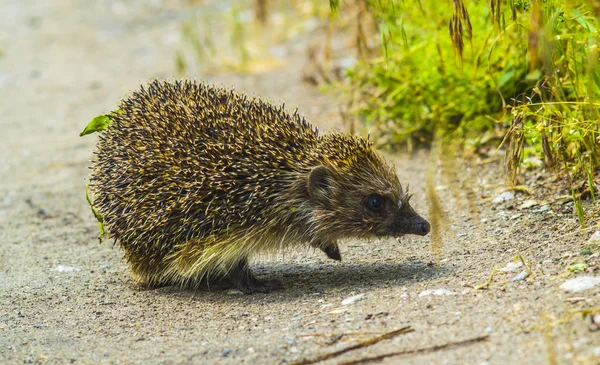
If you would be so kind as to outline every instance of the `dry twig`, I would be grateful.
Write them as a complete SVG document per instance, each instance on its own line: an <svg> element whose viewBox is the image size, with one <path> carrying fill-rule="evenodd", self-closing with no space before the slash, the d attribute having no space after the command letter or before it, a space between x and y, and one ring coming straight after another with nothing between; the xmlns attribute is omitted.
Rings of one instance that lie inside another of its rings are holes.
<svg viewBox="0 0 600 365"><path fill-rule="evenodd" d="M311 359L304 359L291 363L291 365L307 365L316 363L330 359L341 355L350 351L370 346L384 340L392 338L402 334L404 334L415 331L410 326L406 326L396 330L389 332L377 337L367 340L358 343L358 344L347 347L327 354L321 355Z"/></svg>
<svg viewBox="0 0 600 365"><path fill-rule="evenodd" d="M356 360L352 360L340 363L337 365L353 365L362 364L379 361L389 357L413 354L421 354L430 353L438 351L443 350L454 348L461 346L466 346L481 342L488 340L489 336L485 335L470 339L431 347L419 349L394 352L376 356L366 357Z"/></svg>

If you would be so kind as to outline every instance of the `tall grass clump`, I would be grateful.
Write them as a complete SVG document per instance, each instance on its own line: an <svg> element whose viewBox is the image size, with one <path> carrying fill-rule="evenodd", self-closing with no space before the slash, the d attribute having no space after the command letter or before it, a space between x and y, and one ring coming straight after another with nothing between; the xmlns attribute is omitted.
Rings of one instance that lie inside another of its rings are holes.
<svg viewBox="0 0 600 365"><path fill-rule="evenodd" d="M354 110L365 122L370 132L378 135L378 142L393 149L400 146L430 145L438 135L445 140L457 141L464 146L503 146L506 152L507 184L516 185L519 177L518 169L529 164L539 165L568 175L571 182L582 181L595 201L595 181L600 165L600 103L599 32L600 0L532 0L498 0L480 1L458 0L429 1L411 0L356 0L366 6L376 23L381 46L369 57L361 57L358 63L348 71L347 95L353 100ZM572 191L576 202L581 192Z"/></svg>
<svg viewBox="0 0 600 365"><path fill-rule="evenodd" d="M464 2L448 0L436 2L400 1L383 1L369 1L369 9L379 26L381 48L375 57L363 59L347 74L356 112L363 117L369 127L380 133L379 140L392 147L404 144L431 144L435 133L459 137L469 144L478 145L503 135L507 124L501 118L507 100L535 86L540 75L528 69L526 34L519 26L511 24L501 31L492 23L489 6L484 3L473 3L469 10Z"/></svg>
<svg viewBox="0 0 600 365"><path fill-rule="evenodd" d="M600 71L598 67L599 50L598 45L598 19L588 4L583 1L535 3L529 8L528 57L529 67L541 75L533 89L513 100L509 110L511 115L504 118L510 125L507 154L508 180L514 184L516 180L516 166L528 152L541 156L547 168L568 172L573 179L587 178L592 199L595 200L593 178L595 170L600 164Z"/></svg>

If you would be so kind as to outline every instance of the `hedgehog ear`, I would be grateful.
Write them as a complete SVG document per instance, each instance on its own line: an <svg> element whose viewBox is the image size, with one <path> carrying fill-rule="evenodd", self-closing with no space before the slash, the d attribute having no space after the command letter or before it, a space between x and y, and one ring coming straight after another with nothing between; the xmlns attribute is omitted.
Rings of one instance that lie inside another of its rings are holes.
<svg viewBox="0 0 600 365"><path fill-rule="evenodd" d="M327 201L331 194L332 188L331 184L332 178L330 171L324 166L320 165L321 166L314 167L311 171L308 178L308 192L310 197L318 201Z"/></svg>

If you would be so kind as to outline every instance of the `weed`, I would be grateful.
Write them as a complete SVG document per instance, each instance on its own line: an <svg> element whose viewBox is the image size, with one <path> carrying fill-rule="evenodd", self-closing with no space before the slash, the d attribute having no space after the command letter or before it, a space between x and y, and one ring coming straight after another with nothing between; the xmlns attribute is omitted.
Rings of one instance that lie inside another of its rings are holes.
<svg viewBox="0 0 600 365"><path fill-rule="evenodd" d="M469 148L492 144L506 149L505 164L508 186L518 185L519 170L542 162L546 168L567 175L572 186L578 181L587 182L593 201L597 193L594 178L600 167L600 78L598 36L600 0L557 1L491 0L487 3L453 0L430 2L391 0L367 1L369 12L378 25L382 46L378 56L361 59L347 74L346 96L353 99L354 112L364 120L366 128L382 146L392 149L404 146L430 145L440 133L446 142L451 140ZM581 196L573 194L577 216L583 224L585 215L581 203ZM341 13L335 1L331 6Z"/></svg>

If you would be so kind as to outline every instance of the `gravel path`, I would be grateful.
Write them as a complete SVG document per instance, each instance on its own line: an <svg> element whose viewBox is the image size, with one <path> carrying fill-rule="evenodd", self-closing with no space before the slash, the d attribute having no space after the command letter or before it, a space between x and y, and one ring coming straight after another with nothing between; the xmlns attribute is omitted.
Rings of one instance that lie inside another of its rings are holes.
<svg viewBox="0 0 600 365"><path fill-rule="evenodd" d="M577 230L568 205L552 206L546 211L518 207L529 197L517 196L511 203L491 204L502 182L495 170L461 171L451 179L440 178L436 189L449 223L442 226L443 245L432 249L431 237L345 242L342 246L343 263L332 262L319 252L303 249L256 262L259 275L281 277L286 289L270 294L244 295L232 289L182 291L174 287L140 291L131 281L119 247L109 242L97 245L97 226L84 199L84 188L96 136L77 137L90 118L114 109L118 100L152 77L172 77L176 74L174 58L186 9L185 3L152 1L3 0L0 13L0 179L0 363L153 364L279 364L331 352L407 325L415 331L325 361L331 364L392 352L418 349L485 336L487 341L387 358L382 363L505 364L600 363L600 332L593 332L590 320L577 312L600 304L600 285L579 293L567 293L558 286L577 275L566 270L573 263L588 263L587 275L598 275L598 244L582 255L591 231ZM203 78L294 106L310 120L326 129L341 128L335 103L316 90L300 83L299 76L307 45L295 39L283 47L289 55L283 67L248 76L230 74ZM427 152L408 156L394 156L402 182L410 183L415 209L428 215L424 180L431 161ZM527 278L514 278L527 269L509 265L519 253L532 268ZM486 289L474 289L500 267ZM469 180L474 190L464 188Z"/></svg>

